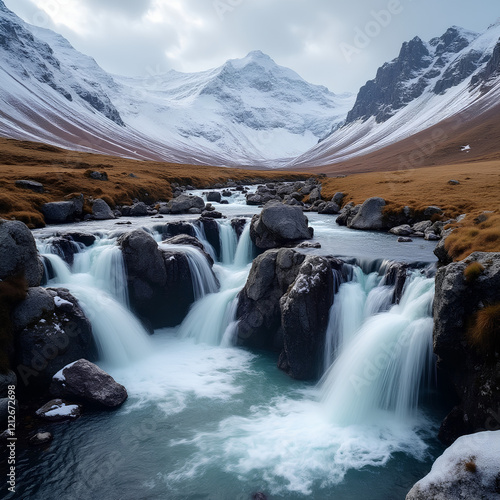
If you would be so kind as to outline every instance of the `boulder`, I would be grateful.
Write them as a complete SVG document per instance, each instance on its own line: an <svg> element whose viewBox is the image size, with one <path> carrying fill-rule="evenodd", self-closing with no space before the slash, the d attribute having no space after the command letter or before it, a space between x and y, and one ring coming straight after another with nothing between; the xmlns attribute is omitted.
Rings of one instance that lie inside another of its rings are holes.
<svg viewBox="0 0 500 500"><path fill-rule="evenodd" d="M188 245L193 246L197 248L204 254L208 261L210 265L214 264L212 257L207 253L206 253L204 245L200 242L197 238L182 234L168 239L162 243L173 245Z"/></svg>
<svg viewBox="0 0 500 500"><path fill-rule="evenodd" d="M247 219L241 218L236 218L231 220L231 225L237 236L238 240L241 236L245 228L248 221Z"/></svg>
<svg viewBox="0 0 500 500"><path fill-rule="evenodd" d="M71 266L74 262L74 255L80 252L80 246L70 237L66 235L62 235L58 237L53 237L50 241L51 251L57 255L63 260Z"/></svg>
<svg viewBox="0 0 500 500"><path fill-rule="evenodd" d="M256 215L252 218L250 234L252 240L257 247L261 249L267 249L279 247L292 242L296 242L301 240L312 239L313 235L313 229L308 226L308 220L304 215L302 210L298 207L289 206L279 203L270 203L265 206L260 215Z"/></svg>
<svg viewBox="0 0 500 500"><path fill-rule="evenodd" d="M443 213L442 209L436 206L428 206L424 211L424 217L428 219L431 219L433 215L440 215Z"/></svg>
<svg viewBox="0 0 500 500"><path fill-rule="evenodd" d="M318 209L318 213L321 214L329 215L338 214L340 210L340 209L339 205L334 202L326 202L322 207Z"/></svg>
<svg viewBox="0 0 500 500"><path fill-rule="evenodd" d="M428 500L433 499L437 500L458 499L500 499L500 476L498 464L498 458L500 454L500 431L495 432L483 432L468 436L461 437L438 458L433 465L430 473L417 483L406 496L406 500Z"/></svg>
<svg viewBox="0 0 500 500"><path fill-rule="evenodd" d="M63 236L69 238L78 243L82 243L84 246L89 247L93 245L97 239L95 235L78 231L72 231L64 234Z"/></svg>
<svg viewBox="0 0 500 500"><path fill-rule="evenodd" d="M106 172L104 172L92 171L91 173L90 171L89 177L94 180L104 181L108 181L108 176Z"/></svg>
<svg viewBox="0 0 500 500"><path fill-rule="evenodd" d="M131 307L138 317L155 328L171 326L176 326L183 320L194 300L191 271L185 254L181 252L167 251L161 250L152 236L143 230L139 229L125 235L119 240L123 255L126 269L130 303Z"/></svg>
<svg viewBox="0 0 500 500"><path fill-rule="evenodd" d="M208 218L200 218L197 222L201 227L209 244L213 247L216 256L219 261L221 258L221 247L219 225L214 219Z"/></svg>
<svg viewBox="0 0 500 500"><path fill-rule="evenodd" d="M309 201L310 203L314 203L322 200L321 193L321 186L317 186L319 187L315 187L311 192L309 196Z"/></svg>
<svg viewBox="0 0 500 500"><path fill-rule="evenodd" d="M218 191L212 191L207 194L207 202L213 202L220 203L222 199L222 196L220 192Z"/></svg>
<svg viewBox="0 0 500 500"><path fill-rule="evenodd" d="M426 220L421 222L415 223L412 227L413 231L416 232L420 232L424 233L432 226L432 222L428 220Z"/></svg>
<svg viewBox="0 0 500 500"><path fill-rule="evenodd" d="M114 219L115 215L109 206L104 200L100 199L96 199L93 204L92 211L93 211L93 215L96 220L105 220Z"/></svg>
<svg viewBox="0 0 500 500"><path fill-rule="evenodd" d="M345 197L345 194L342 192L336 192L331 201L335 203L339 206L341 206Z"/></svg>
<svg viewBox="0 0 500 500"><path fill-rule="evenodd" d="M37 250L35 241L31 232L25 224L19 221L8 221L0 220L0 279L2 280L23 272L29 286L39 286L43 276L43 265Z"/></svg>
<svg viewBox="0 0 500 500"><path fill-rule="evenodd" d="M169 202L168 205L172 214L188 213L191 209L195 209L201 213L205 206L205 202L201 197L195 196L190 196L182 194Z"/></svg>
<svg viewBox="0 0 500 500"><path fill-rule="evenodd" d="M192 237L196 237L196 233L195 229L191 223L185 222L173 222L165 224L159 225L154 227L154 230L160 233L163 238L171 238L175 236L182 235L187 235Z"/></svg>
<svg viewBox="0 0 500 500"><path fill-rule="evenodd" d="M414 241L412 239L408 237L402 237L401 235L398 239L398 242L401 243L410 243Z"/></svg>
<svg viewBox="0 0 500 500"><path fill-rule="evenodd" d="M309 380L316 379L320 376L321 364L320 360L322 355L325 341L325 333L328 325L330 309L333 303L334 292L332 267L326 258L318 256L308 256L302 264L294 282L280 300L281 318L284 345L279 361L279 367L295 379L302 380Z"/></svg>
<svg viewBox="0 0 500 500"><path fill-rule="evenodd" d="M436 293L434 303L434 350L437 356L438 372L442 379L449 381L457 396L458 404L442 424L439 436L448 445L461 435L486 429L490 430L489 425L499 426L492 417L491 410L497 410L500 399L500 367L498 363L500 348L498 333L500 301L500 253L486 253L476 252L463 261L452 263L438 270L436 277Z"/></svg>
<svg viewBox="0 0 500 500"><path fill-rule="evenodd" d="M400 236L410 236L413 232L413 231L410 225L406 224L404 225L399 226L392 228L391 228L389 232L395 235Z"/></svg>
<svg viewBox="0 0 500 500"><path fill-rule="evenodd" d="M378 197L374 197L366 200L362 205L359 211L348 224L348 228L363 230L382 230L385 226L383 218L383 210L386 205L386 203L384 199Z"/></svg>
<svg viewBox="0 0 500 500"><path fill-rule="evenodd" d="M93 406L108 408L115 408L124 403L128 396L127 392L124 386L116 382L111 376L94 364L85 359L81 359L62 368L53 378L50 388L51 393L58 397L64 397L77 398L78 400Z"/></svg>
<svg viewBox="0 0 500 500"><path fill-rule="evenodd" d="M60 399L53 399L41 407L36 412L36 416L44 420L52 422L76 419L81 416L81 406L77 404L72 404Z"/></svg>
<svg viewBox="0 0 500 500"><path fill-rule="evenodd" d="M96 359L97 351L92 334L91 324L85 316L76 299L65 289L61 288L55 289L31 288L25 300L16 306L12 313L12 323L15 334L15 353L16 369L19 381L29 392L48 387L51 377L64 366L71 362L84 356L90 359Z"/></svg>
<svg viewBox="0 0 500 500"><path fill-rule="evenodd" d="M204 218L221 219L223 218L223 214L220 212L214 210L212 211L204 211L201 213L201 217Z"/></svg>
<svg viewBox="0 0 500 500"><path fill-rule="evenodd" d="M279 352L283 349L283 341L280 333L281 319L280 300L287 290L289 286L293 283L306 256L291 249L283 249L279 250L270 250L259 256L254 260L245 286L238 296L237 317L239 321L237 333L237 343L243 346L257 348L264 348Z"/></svg>
<svg viewBox="0 0 500 500"><path fill-rule="evenodd" d="M147 216L148 214L148 209L147 205L143 202L138 202L133 205L130 210L129 216L136 217L140 217Z"/></svg>
<svg viewBox="0 0 500 500"><path fill-rule="evenodd" d="M47 223L57 224L61 224L74 221L82 216L84 201L83 195L64 201L46 203L42 207L42 212Z"/></svg>
<svg viewBox="0 0 500 500"><path fill-rule="evenodd" d="M34 181L30 180L16 180L15 183L16 187L18 187L22 189L30 190L32 191L40 194L44 193L44 185L39 182Z"/></svg>
<svg viewBox="0 0 500 500"><path fill-rule="evenodd" d="M361 205L357 205L355 206L353 202L351 202L344 206L340 212L340 213L336 220L336 224L343 226L349 226L355 217L361 209Z"/></svg>

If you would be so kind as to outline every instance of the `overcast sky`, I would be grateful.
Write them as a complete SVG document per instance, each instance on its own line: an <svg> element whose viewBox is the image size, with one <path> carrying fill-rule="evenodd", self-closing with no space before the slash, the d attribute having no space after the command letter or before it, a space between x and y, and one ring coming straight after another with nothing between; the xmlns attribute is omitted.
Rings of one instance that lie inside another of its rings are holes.
<svg viewBox="0 0 500 500"><path fill-rule="evenodd" d="M369 79L373 78L378 67L397 56L402 42L418 35L425 40L441 35L449 26L456 25L482 32L500 17L500 0L216 0L3 0L8 7L29 23L55 30L68 38L75 48L95 58L102 67L111 73L148 76L171 69L187 72L199 71L219 66L229 59L243 57L252 50L263 50L279 64L293 69L310 82L324 85L334 92L355 92Z"/></svg>

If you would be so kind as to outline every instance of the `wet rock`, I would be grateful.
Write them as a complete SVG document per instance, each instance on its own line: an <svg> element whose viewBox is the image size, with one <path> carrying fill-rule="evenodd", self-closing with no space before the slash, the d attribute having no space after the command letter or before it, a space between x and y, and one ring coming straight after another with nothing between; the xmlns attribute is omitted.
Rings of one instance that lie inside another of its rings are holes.
<svg viewBox="0 0 500 500"><path fill-rule="evenodd" d="M194 228L191 223L183 222L173 222L165 224L156 226L155 225L154 230L159 232L165 238L171 238L175 236L182 235L187 235L192 237L196 237L196 233Z"/></svg>
<svg viewBox="0 0 500 500"><path fill-rule="evenodd" d="M320 374L321 358L325 341L325 333L328 325L330 309L333 303L333 276L332 269L328 260L318 256L308 256L302 264L294 282L285 294L280 300L281 318L284 346L280 357L278 366L294 378L300 380L310 380L318 378Z"/></svg>
<svg viewBox="0 0 500 500"><path fill-rule="evenodd" d="M308 219L304 216L303 212L300 208L288 206L280 203L270 203L264 207L260 215L253 216L251 224L251 239L258 248L263 249L267 249L279 247L291 242L302 240L312 239L313 235L313 229L308 226Z"/></svg>
<svg viewBox="0 0 500 500"><path fill-rule="evenodd" d="M490 410L497 407L500 400L500 384L498 360L500 348L495 339L494 323L483 328L480 337L475 344L468 335L469 329L475 325L478 313L485 314L488 307L492 318L490 322L495 320L494 308L500 304L500 253L486 253L476 252L463 261L452 263L438 270L436 277L436 294L434 302L434 350L438 358L437 362L438 372L443 379L449 381L454 389L459 402L452 415L443 422L440 432L440 438L448 444L461 435L484 429L488 425L496 425L492 419ZM475 262L480 271L470 279L466 276L466 269Z"/></svg>
<svg viewBox="0 0 500 500"><path fill-rule="evenodd" d="M81 406L77 404L72 404L60 399L53 399L44 405L36 411L36 416L47 421L54 422L68 420L75 420L81 416Z"/></svg>
<svg viewBox="0 0 500 500"><path fill-rule="evenodd" d="M438 259L441 264L447 264L451 263L453 259L451 257L448 253L445 246L447 237L453 232L453 229L449 229L442 232L441 238L439 242L434 250L434 253Z"/></svg>
<svg viewBox="0 0 500 500"><path fill-rule="evenodd" d="M18 187L22 189L30 190L32 191L40 194L44 193L44 185L39 182L34 181L30 180L16 180L15 183L16 187Z"/></svg>
<svg viewBox="0 0 500 500"><path fill-rule="evenodd" d="M207 240L214 249L215 255L219 261L221 257L221 249L220 236L219 225L214 219L208 218L199 218L198 222L202 227L205 234Z"/></svg>
<svg viewBox="0 0 500 500"><path fill-rule="evenodd" d="M353 229L368 230L382 230L385 226L383 218L383 210L386 205L386 203L384 199L377 197L366 199L362 205L358 212L348 224L348 227Z"/></svg>
<svg viewBox="0 0 500 500"><path fill-rule="evenodd" d="M58 397L65 397L76 398L81 401L90 405L107 408L115 408L124 403L128 396L127 392L124 386L118 383L108 374L94 364L85 359L81 359L68 365L60 370L53 378L50 388L51 393Z"/></svg>
<svg viewBox="0 0 500 500"><path fill-rule="evenodd" d="M412 238L406 237L399 237L398 240L399 243L409 243L413 242Z"/></svg>
<svg viewBox="0 0 500 500"><path fill-rule="evenodd" d="M51 242L52 252L59 256L63 260L68 264L71 265L74 263L74 255L80 252L80 246L71 238L65 235L60 236L52 238Z"/></svg>
<svg viewBox="0 0 500 500"><path fill-rule="evenodd" d="M241 218L231 219L231 225L236 233L238 239L238 241L245 228L248 221L247 219Z"/></svg>
<svg viewBox="0 0 500 500"><path fill-rule="evenodd" d="M215 211L205 211L201 213L202 218L203 218L222 219L223 217L222 213L214 210Z"/></svg>
<svg viewBox="0 0 500 500"><path fill-rule="evenodd" d="M238 345L256 348L264 348L280 352L283 347L283 341L280 335L281 317L280 300L287 290L289 286L293 283L306 256L291 249L282 249L280 250L269 250L255 259L245 286L238 296L237 318L239 319L237 338Z"/></svg>
<svg viewBox="0 0 500 500"><path fill-rule="evenodd" d="M19 382L30 392L48 387L51 377L64 366L82 357L96 359L97 351L92 334L91 324L84 314L77 301L66 289L60 288L31 288L25 300L15 307L12 314L12 322L15 333L15 364Z"/></svg>
<svg viewBox="0 0 500 500"><path fill-rule="evenodd" d="M0 373L0 398L6 398L8 395L8 387L13 385L17 385L17 378L15 373L11 369L5 373Z"/></svg>
<svg viewBox="0 0 500 500"><path fill-rule="evenodd" d="M320 243L318 242L303 242L296 246L297 249L306 249L308 248L319 249L322 247Z"/></svg>
<svg viewBox="0 0 500 500"><path fill-rule="evenodd" d="M207 201L209 202L213 202L220 203L222 199L222 196L220 192L216 191L212 191L207 194Z"/></svg>
<svg viewBox="0 0 500 500"><path fill-rule="evenodd" d="M24 274L29 286L39 286L41 282L43 274L43 265L38 253L33 235L26 225L19 221L8 221L0 220L0 279L2 280L20 273Z"/></svg>
<svg viewBox="0 0 500 500"><path fill-rule="evenodd" d="M412 228L414 232L420 232L424 233L432 226L432 222L427 220L421 222L419 222L413 225Z"/></svg>
<svg viewBox="0 0 500 500"><path fill-rule="evenodd" d="M434 232L430 231L431 232L426 232L424 236L424 239L428 241L438 241L441 239L440 236L436 235Z"/></svg>
<svg viewBox="0 0 500 500"><path fill-rule="evenodd" d="M180 235L167 239L162 243L173 245L186 245L193 246L199 249L207 259L210 265L214 264L212 257L208 253L207 254L203 245L196 237L180 234Z"/></svg>
<svg viewBox="0 0 500 500"><path fill-rule="evenodd" d="M384 275L383 280L383 285L394 287L394 291L392 299L392 303L399 304L403 294L404 287L406 283L407 278L409 269L407 264L396 262L394 262L388 266Z"/></svg>
<svg viewBox="0 0 500 500"><path fill-rule="evenodd" d="M63 235L63 237L71 238L74 242L81 243L87 247L89 247L93 245L97 239L95 235L87 233L76 231L71 231L73 232L68 232Z"/></svg>
<svg viewBox="0 0 500 500"><path fill-rule="evenodd" d="M345 197L345 194L342 192L336 192L331 201L335 203L340 207L342 204Z"/></svg>
<svg viewBox="0 0 500 500"><path fill-rule="evenodd" d="M93 204L92 211L93 211L93 215L96 220L105 220L114 219L115 215L109 206L104 200L100 199L96 199Z"/></svg>
<svg viewBox="0 0 500 500"><path fill-rule="evenodd" d="M339 215L336 220L336 224L343 226L349 226L355 217L361 209L361 205L356 205L352 202L342 208Z"/></svg>
<svg viewBox="0 0 500 500"><path fill-rule="evenodd" d="M322 200L321 193L321 186L317 186L319 187L315 187L311 192L309 196L309 199L310 203L314 203Z"/></svg>

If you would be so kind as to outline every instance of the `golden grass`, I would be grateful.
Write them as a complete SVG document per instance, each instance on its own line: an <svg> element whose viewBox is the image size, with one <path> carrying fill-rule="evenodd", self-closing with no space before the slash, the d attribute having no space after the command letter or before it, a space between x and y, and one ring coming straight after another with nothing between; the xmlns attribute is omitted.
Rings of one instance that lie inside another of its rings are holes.
<svg viewBox="0 0 500 500"><path fill-rule="evenodd" d="M112 207L119 204L130 204L136 198L147 203L170 200L172 196L171 183L177 182L181 185L191 185L197 188L206 188L217 183L226 183L229 179L245 182L266 182L284 180L302 180L312 176L309 173L236 169L232 168L185 165L163 162L129 160L124 158L70 151L44 144L0 138L0 217L11 219L16 217L25 222L31 227L39 227L44 224L40 209L44 203L61 200L74 193L83 193L86 200L85 210L90 211L89 198L103 198ZM39 194L17 187L14 182L20 179L26 179L42 182L46 192ZM107 172L109 181L92 180L88 175L93 171Z"/></svg>
<svg viewBox="0 0 500 500"><path fill-rule="evenodd" d="M471 326L468 328L467 335L469 342L479 350L487 354L492 354L496 352L500 352L500 303L487 306L477 312L472 319Z"/></svg>
<svg viewBox="0 0 500 500"><path fill-rule="evenodd" d="M477 279L484 271L484 267L481 263L477 262L472 262L474 263L469 264L465 270L464 271L464 276L466 280L467 283L470 284L477 280Z"/></svg>

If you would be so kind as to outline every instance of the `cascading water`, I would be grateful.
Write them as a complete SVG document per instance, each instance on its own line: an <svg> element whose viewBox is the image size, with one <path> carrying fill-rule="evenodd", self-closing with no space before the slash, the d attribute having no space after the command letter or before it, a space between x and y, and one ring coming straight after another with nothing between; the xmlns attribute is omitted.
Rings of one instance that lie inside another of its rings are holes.
<svg viewBox="0 0 500 500"><path fill-rule="evenodd" d="M373 417L374 413L381 410L389 410L401 418L409 416L416 408L420 386L423 379L430 376L428 371L432 366L432 332L433 322L431 312L434 293L434 281L415 274L407 286L400 304L394 306L387 312L371 316L342 348L338 357L324 377L321 385L322 399L333 421L343 425L362 422Z"/></svg>
<svg viewBox="0 0 500 500"><path fill-rule="evenodd" d="M192 224L196 237L203 245L206 252L211 256L214 261L218 260L217 259L216 253L212 245L208 242L204 228L203 224Z"/></svg>
<svg viewBox="0 0 500 500"><path fill-rule="evenodd" d="M74 295L92 326L93 335L97 345L100 359L113 365L122 366L132 361L142 359L150 353L149 336L135 316L127 309L127 288L122 254L119 248L108 241L104 244L100 242L76 255L73 270L57 255L51 253L43 255L43 259L50 264L45 266L48 286L67 288Z"/></svg>
<svg viewBox="0 0 500 500"><path fill-rule="evenodd" d="M229 221L223 221L218 224L220 241L221 251L221 262L226 265L230 265L234 262L237 245L238 243L236 234L234 230Z"/></svg>
<svg viewBox="0 0 500 500"><path fill-rule="evenodd" d="M247 265L252 262L253 258L254 250L253 244L251 240L250 233L250 221L248 221L240 237L234 258L234 263L236 267L243 267Z"/></svg>
<svg viewBox="0 0 500 500"><path fill-rule="evenodd" d="M197 248L187 245L175 245L163 243L159 243L159 247L164 250L174 252L182 252L187 258L191 274L194 296L196 301L208 294L216 292L218 289L218 285L214 275L206 258Z"/></svg>

